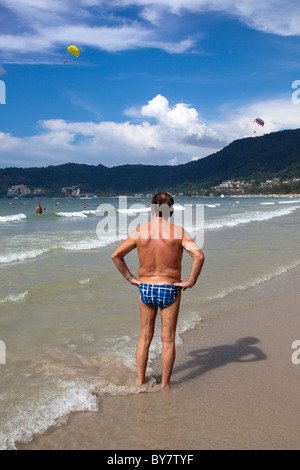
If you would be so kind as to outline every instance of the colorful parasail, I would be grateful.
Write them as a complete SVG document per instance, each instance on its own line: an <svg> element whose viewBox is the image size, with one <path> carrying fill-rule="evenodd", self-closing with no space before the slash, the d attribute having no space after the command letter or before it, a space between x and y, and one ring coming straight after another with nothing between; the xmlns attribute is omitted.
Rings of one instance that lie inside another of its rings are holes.
<svg viewBox="0 0 300 470"><path fill-rule="evenodd" d="M260 125L262 127L263 127L265 123L263 122L265 121L260 118L256 118L254 121L254 123ZM256 131L256 129L254 132L255 135Z"/></svg>
<svg viewBox="0 0 300 470"><path fill-rule="evenodd" d="M254 122L263 127L264 125L264 121L262 119L258 118L257 117L254 121Z"/></svg>
<svg viewBox="0 0 300 470"><path fill-rule="evenodd" d="M74 45L69 45L67 49L67 53L69 53L77 57L78 58L80 54L80 52L78 48ZM67 55L64 61L64 63L68 62L67 57Z"/></svg>

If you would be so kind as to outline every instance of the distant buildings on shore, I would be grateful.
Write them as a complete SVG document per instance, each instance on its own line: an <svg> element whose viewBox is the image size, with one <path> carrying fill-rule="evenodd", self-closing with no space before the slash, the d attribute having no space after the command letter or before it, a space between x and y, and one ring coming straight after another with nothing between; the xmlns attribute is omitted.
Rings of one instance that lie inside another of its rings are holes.
<svg viewBox="0 0 300 470"><path fill-rule="evenodd" d="M216 186L212 187L212 189L218 192L222 192L226 191L227 193L248 194L254 187L259 188L263 191L264 190L269 190L277 187L281 185L286 185L300 182L300 177L297 178L280 180L280 178L269 179L263 182L257 183L254 179L249 182L242 180L227 180Z"/></svg>
<svg viewBox="0 0 300 470"><path fill-rule="evenodd" d="M49 190L43 188L39 188L31 189L27 186L23 184L18 185L14 185L9 187L7 193L7 197L16 197L20 198L24 196L39 196L48 195ZM77 186L71 186L67 187L64 187L59 190L66 196L73 196L77 197L82 196L90 196L90 194L81 194L81 189Z"/></svg>
<svg viewBox="0 0 300 470"><path fill-rule="evenodd" d="M285 185L296 184L300 182L300 177L289 179L286 178L282 180L279 178L268 179L265 181L259 183L254 180L249 181L241 180L227 180L217 185L210 188L200 189L195 188L191 191L191 195L205 195L204 192L208 195L223 195L223 193L227 195L244 195L264 193L277 192L280 185L280 193L284 193L283 189ZM9 186L7 193L7 197L12 197L16 198L40 196L49 196L50 190L43 188L37 188L31 189L27 186L23 184ZM68 197L95 197L95 194L87 193L82 193L78 185L64 186L57 191L53 190L52 193L58 192ZM136 192L135 197L152 197L152 193L141 194ZM174 196L180 196L189 195L188 191L175 193ZM285 191L288 193L291 191Z"/></svg>
<svg viewBox="0 0 300 470"><path fill-rule="evenodd" d="M7 197L13 197L26 196L32 193L32 192L26 185L20 184L22 185L14 185L8 188L7 195Z"/></svg>

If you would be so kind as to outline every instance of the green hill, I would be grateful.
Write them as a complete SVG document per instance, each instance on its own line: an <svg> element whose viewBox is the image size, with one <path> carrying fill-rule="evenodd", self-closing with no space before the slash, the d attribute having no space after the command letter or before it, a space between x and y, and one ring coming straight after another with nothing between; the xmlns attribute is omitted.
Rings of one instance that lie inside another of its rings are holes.
<svg viewBox="0 0 300 470"><path fill-rule="evenodd" d="M32 190L40 187L48 194L60 194L63 187L80 187L81 192L95 193L100 195L124 193L128 194L152 192L156 190L183 191L209 191L213 187L227 180L235 180L254 181L253 185L258 189L261 182L274 178L287 179L300 178L300 129L276 132L259 137L253 137L236 140L221 150L205 158L185 164L175 166L143 165L125 165L109 168L102 165L95 166L82 164L67 164L42 168L10 168L0 169L0 195L5 196L10 186L24 184ZM294 190L300 192L299 182L295 182L282 188L288 191Z"/></svg>

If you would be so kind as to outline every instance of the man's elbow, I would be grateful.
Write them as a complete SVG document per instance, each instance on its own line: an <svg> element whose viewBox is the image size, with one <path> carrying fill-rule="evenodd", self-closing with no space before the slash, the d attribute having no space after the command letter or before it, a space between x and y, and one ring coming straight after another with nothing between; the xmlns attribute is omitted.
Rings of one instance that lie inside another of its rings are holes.
<svg viewBox="0 0 300 470"><path fill-rule="evenodd" d="M198 259L203 264L205 260L205 257L202 251L200 250L196 253L195 258Z"/></svg>
<svg viewBox="0 0 300 470"><path fill-rule="evenodd" d="M116 253L114 251L111 255L111 258L114 263L117 258L118 257Z"/></svg>
<svg viewBox="0 0 300 470"><path fill-rule="evenodd" d="M112 260L115 264L123 260L124 258L120 253L114 252L111 254L111 258Z"/></svg>

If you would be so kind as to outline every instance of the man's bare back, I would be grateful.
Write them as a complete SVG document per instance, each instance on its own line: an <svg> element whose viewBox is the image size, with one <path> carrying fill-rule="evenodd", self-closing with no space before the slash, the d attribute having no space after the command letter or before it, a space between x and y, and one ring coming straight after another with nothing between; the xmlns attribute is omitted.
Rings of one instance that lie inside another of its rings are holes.
<svg viewBox="0 0 300 470"><path fill-rule="evenodd" d="M173 284L180 281L181 277L181 264L183 252L182 242L183 236L183 231L181 227L178 227L161 218L155 218L153 221L140 227L135 233L130 236L134 237L137 236L136 243L139 259L139 265L138 278L142 283L161 284Z"/></svg>

